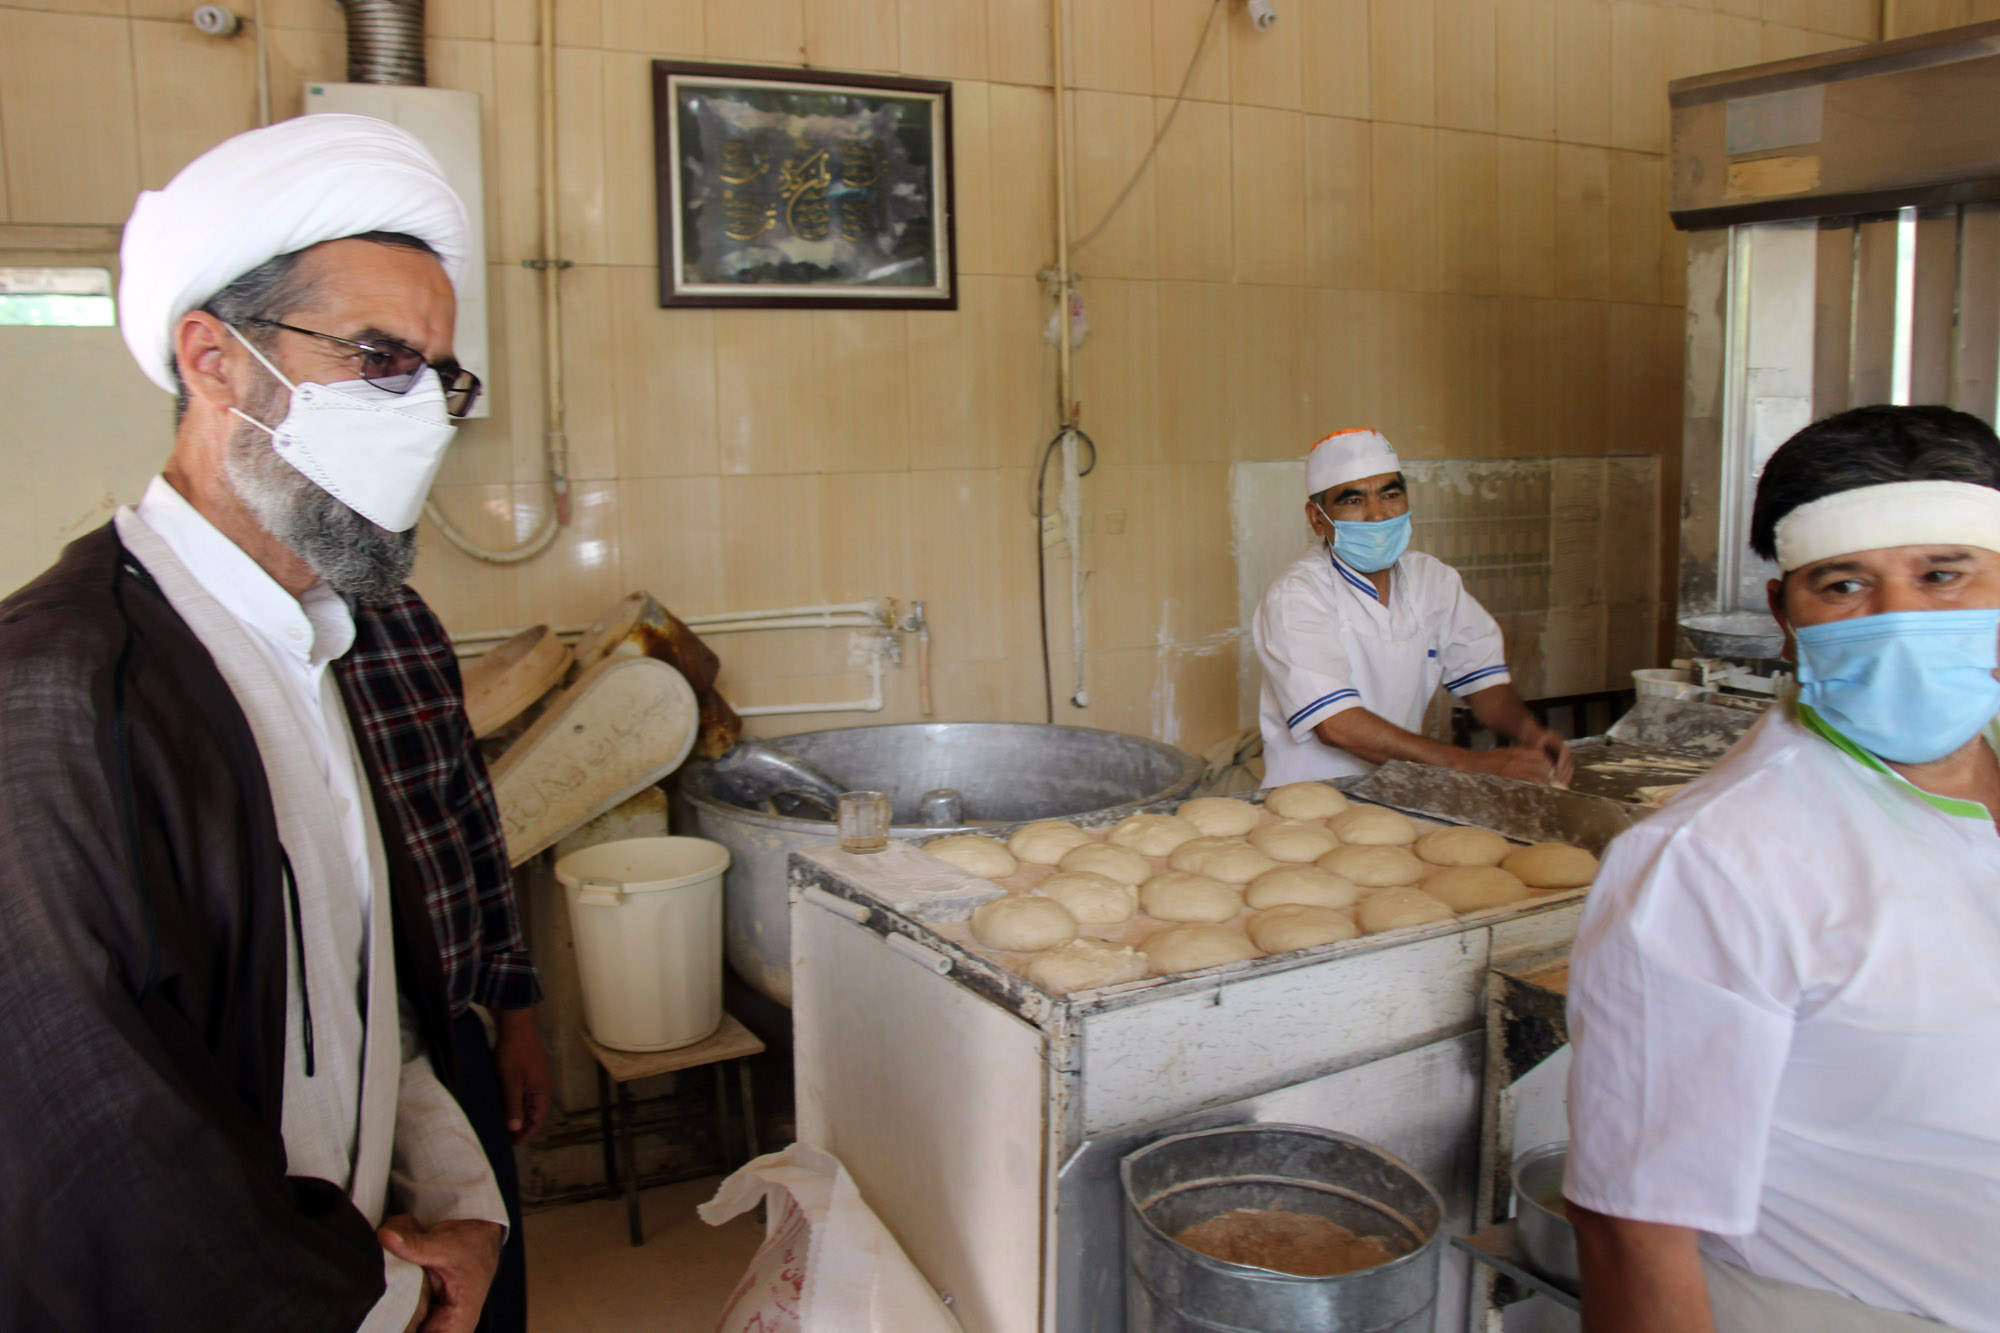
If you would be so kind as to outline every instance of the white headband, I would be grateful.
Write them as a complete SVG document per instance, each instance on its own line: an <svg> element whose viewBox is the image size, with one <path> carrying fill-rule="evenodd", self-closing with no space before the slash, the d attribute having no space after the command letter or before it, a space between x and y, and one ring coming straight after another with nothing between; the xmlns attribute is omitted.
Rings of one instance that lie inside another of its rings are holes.
<svg viewBox="0 0 2000 1333"><path fill-rule="evenodd" d="M2000 490L1972 483L1933 480L1887 483L1840 492L1803 505L1786 514L1776 525L1775 540L1779 568L1786 573L1822 560L1859 551L1914 545L1966 545L2000 552Z"/></svg>

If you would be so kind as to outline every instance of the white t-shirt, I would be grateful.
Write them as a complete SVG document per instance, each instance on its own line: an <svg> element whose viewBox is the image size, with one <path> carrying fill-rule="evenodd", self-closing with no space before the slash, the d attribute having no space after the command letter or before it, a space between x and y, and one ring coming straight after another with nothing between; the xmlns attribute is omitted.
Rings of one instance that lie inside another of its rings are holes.
<svg viewBox="0 0 2000 1333"><path fill-rule="evenodd" d="M1267 785L1368 773L1374 765L1317 739L1312 727L1339 711L1360 706L1407 731L1420 731L1428 704L1440 684L1460 696L1510 681L1499 626L1467 591L1454 568L1422 552L1406 552L1393 567L1386 605L1368 578L1339 561L1321 541L1284 569L1267 588L1253 622L1253 640L1264 672L1259 703Z"/></svg>
<svg viewBox="0 0 2000 1333"><path fill-rule="evenodd" d="M1779 708L1766 717L1718 766L1612 845L1585 909L1571 963L1568 1006L1571 1041L1569 1198L1607 1215L1700 1229L1706 1252L1766 1277L1831 1291L1885 1310L1916 1314L1976 1333L2000 1333L2000 1265L1990 1251L2000 1204L2000 836L1982 806L1925 794L1803 713Z"/></svg>

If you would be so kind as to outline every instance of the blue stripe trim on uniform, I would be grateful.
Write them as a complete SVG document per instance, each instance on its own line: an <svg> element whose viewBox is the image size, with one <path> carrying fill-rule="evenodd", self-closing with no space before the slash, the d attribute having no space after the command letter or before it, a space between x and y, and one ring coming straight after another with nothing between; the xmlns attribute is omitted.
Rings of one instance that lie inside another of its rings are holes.
<svg viewBox="0 0 2000 1333"><path fill-rule="evenodd" d="M1505 663L1485 667L1466 674L1453 681L1445 682L1444 688L1455 691L1465 685L1486 677L1508 671Z"/></svg>
<svg viewBox="0 0 2000 1333"><path fill-rule="evenodd" d="M1333 692L1310 703L1293 714L1287 721L1287 728L1296 727L1300 721L1324 706L1350 697L1359 698L1359 692L1355 689L1349 688Z"/></svg>
<svg viewBox="0 0 2000 1333"><path fill-rule="evenodd" d="M1372 584L1353 572L1333 554L1329 546L1329 559L1336 572L1352 586L1378 602L1382 599Z"/></svg>

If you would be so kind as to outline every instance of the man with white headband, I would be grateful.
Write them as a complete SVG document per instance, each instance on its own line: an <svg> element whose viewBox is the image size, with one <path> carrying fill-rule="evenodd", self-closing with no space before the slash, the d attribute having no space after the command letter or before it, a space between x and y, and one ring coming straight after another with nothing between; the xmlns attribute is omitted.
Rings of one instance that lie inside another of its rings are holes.
<svg viewBox="0 0 2000 1333"><path fill-rule="evenodd" d="M1394 448L1378 431L1359 429L1338 432L1319 441L1308 456L1306 518L1318 540L1268 586L1255 617L1252 636L1263 670L1260 705L1266 785L1363 774L1391 758L1542 782L1568 779L1571 763L1566 746L1536 722L1511 684L1500 629L1450 566L1424 553L1408 551L1410 518L1406 486ZM1453 746L1421 735L1425 711L1440 685L1467 703L1478 722L1510 743L1484 752Z"/></svg>
<svg viewBox="0 0 2000 1333"><path fill-rule="evenodd" d="M1944 407L1856 408L1803 429L1772 456L1757 486L1750 545L1782 570L1769 595L1798 666L1798 701L1775 706L1714 770L1612 844L1587 904L1570 966L1569 1197L1582 1263L1586 1329L1639 1333L1858 1333L1947 1328L2000 1333L2000 1269L1989 1252L2000 1196L2000 741L2000 441L1983 421Z"/></svg>
<svg viewBox="0 0 2000 1333"><path fill-rule="evenodd" d="M356 739L366 715L331 668L355 640L357 605L395 596L410 568L417 512L478 381L451 361L456 284L465 263L468 218L433 158L408 133L367 117L308 116L235 137L190 163L164 190L143 195L124 233L120 325L136 360L179 404L174 452L141 501L68 548L55 566L0 605L0 988L11 1001L0 1035L0 1182L0 1326L56 1329L469 1331L477 1324L508 1217L480 1142L449 1089L451 1026L423 890L377 760Z"/></svg>

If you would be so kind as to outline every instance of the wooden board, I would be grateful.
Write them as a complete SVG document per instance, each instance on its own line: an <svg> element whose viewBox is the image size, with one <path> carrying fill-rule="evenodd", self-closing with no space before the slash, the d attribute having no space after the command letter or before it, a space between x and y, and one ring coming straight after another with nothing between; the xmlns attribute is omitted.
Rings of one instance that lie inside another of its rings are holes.
<svg viewBox="0 0 2000 1333"><path fill-rule="evenodd" d="M466 710L476 736L485 737L505 726L562 681L571 664L572 654L547 624L525 630L462 666Z"/></svg>

